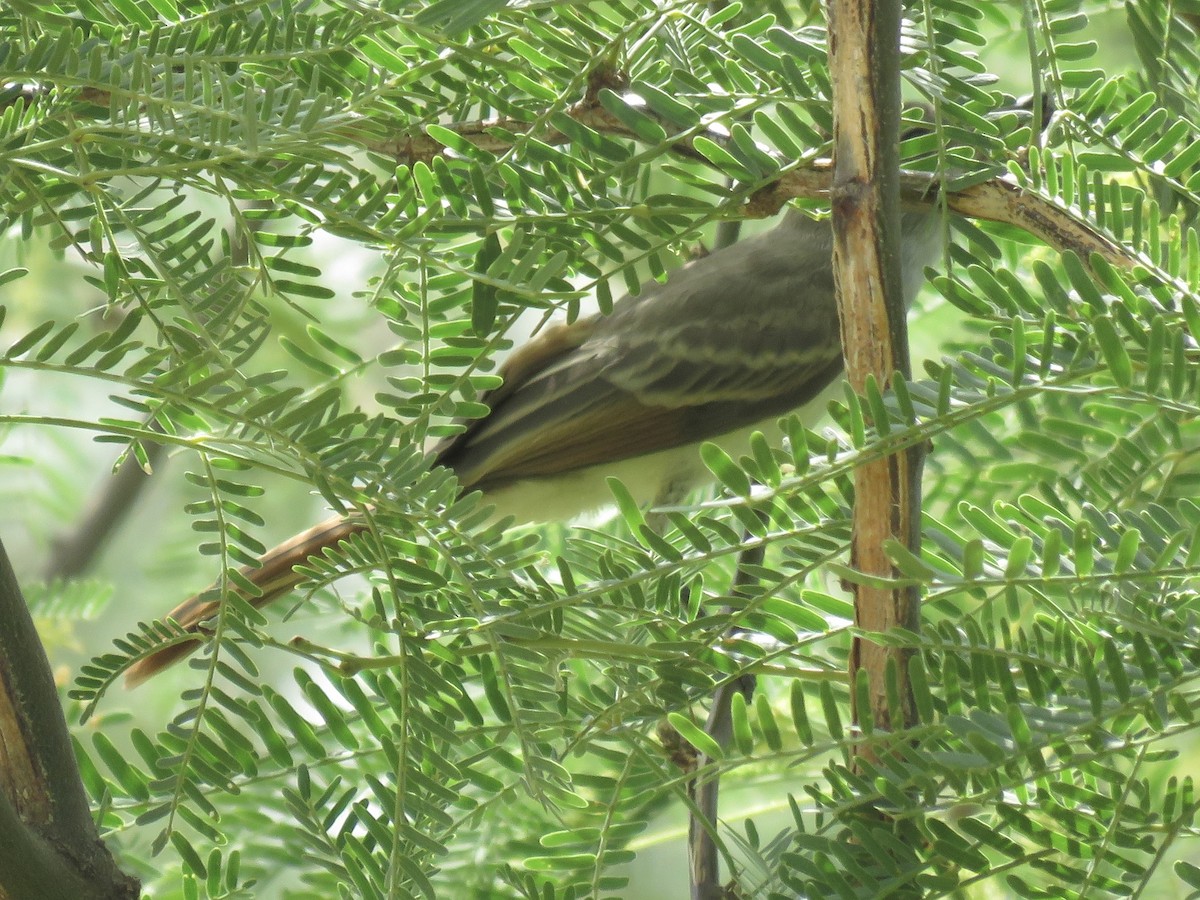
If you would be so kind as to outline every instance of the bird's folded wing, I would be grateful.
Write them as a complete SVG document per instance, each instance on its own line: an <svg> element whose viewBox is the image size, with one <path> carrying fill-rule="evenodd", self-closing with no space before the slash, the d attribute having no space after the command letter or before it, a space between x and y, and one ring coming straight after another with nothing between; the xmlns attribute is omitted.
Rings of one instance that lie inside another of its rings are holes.
<svg viewBox="0 0 1200 900"><path fill-rule="evenodd" d="M620 305L611 318L588 321L586 341L558 340L557 349L527 366L491 398L492 412L439 450L439 461L454 468L464 485L488 489L519 479L543 477L711 439L797 407L818 394L842 369L831 283L812 283L805 269L780 256L778 244L766 245L761 240L734 247L739 253L714 255L674 274L670 281Z"/></svg>

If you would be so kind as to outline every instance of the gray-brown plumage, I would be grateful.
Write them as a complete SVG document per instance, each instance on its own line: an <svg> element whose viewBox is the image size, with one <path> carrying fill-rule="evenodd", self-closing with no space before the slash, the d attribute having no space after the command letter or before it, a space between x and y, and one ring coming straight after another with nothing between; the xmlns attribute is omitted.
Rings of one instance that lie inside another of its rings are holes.
<svg viewBox="0 0 1200 900"><path fill-rule="evenodd" d="M454 469L463 490L481 490L500 516L513 515L520 521L561 520L604 505L609 497L605 476L618 476L640 503L686 491L707 477L696 450L697 443L713 439L734 451L751 429L813 401L835 382L843 367L832 279L830 226L793 210L774 230L705 256L673 273L665 284L652 284L640 296L622 298L608 317L597 316L548 329L513 354L502 369L503 385L484 398L492 411L434 449L436 463ZM259 569L245 568L242 573L264 591L253 603L259 607L290 591L302 580L293 567L363 529L359 523L335 517L267 552ZM910 303L937 251L937 222L931 213L906 213L903 220L904 295ZM132 667L126 679L135 685L196 648L195 641L163 649ZM217 605L196 595L168 615L198 635Z"/></svg>

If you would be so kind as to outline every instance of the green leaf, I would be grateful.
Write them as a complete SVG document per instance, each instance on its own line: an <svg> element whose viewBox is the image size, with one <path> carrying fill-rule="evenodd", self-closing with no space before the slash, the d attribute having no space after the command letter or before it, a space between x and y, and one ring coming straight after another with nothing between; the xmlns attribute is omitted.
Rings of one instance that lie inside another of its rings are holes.
<svg viewBox="0 0 1200 900"><path fill-rule="evenodd" d="M740 691L736 691L732 695L730 705L733 739L739 753L744 756L749 756L753 753L754 745L754 739L747 712L747 705L745 697Z"/></svg>
<svg viewBox="0 0 1200 900"><path fill-rule="evenodd" d="M668 713L667 719L683 739L699 752L711 759L718 761L724 759L724 752L714 739L685 716L679 713Z"/></svg>
<svg viewBox="0 0 1200 900"><path fill-rule="evenodd" d="M773 752L780 752L783 748L783 740L770 702L764 693L755 694L755 708L757 720L764 739L769 749ZM735 698L742 695L738 693Z"/></svg>
<svg viewBox="0 0 1200 900"><path fill-rule="evenodd" d="M319 346L333 355L352 365L362 365L363 359L354 350L335 340L315 325L310 323L306 328L307 335Z"/></svg>
<svg viewBox="0 0 1200 900"><path fill-rule="evenodd" d="M645 523L645 518L640 507L636 502L623 483L615 477L607 477L605 480L629 531L640 540L643 527Z"/></svg>
<svg viewBox="0 0 1200 900"><path fill-rule="evenodd" d="M306 350L285 335L280 335L278 340L283 349L300 362L320 375L334 377L340 374L339 370L334 366L328 363Z"/></svg>
<svg viewBox="0 0 1200 900"><path fill-rule="evenodd" d="M51 321L45 321L13 343L5 354L6 358L12 359L21 355L41 341L54 327L55 323Z"/></svg>
<svg viewBox="0 0 1200 900"><path fill-rule="evenodd" d="M417 12L414 21L422 27L437 29L447 35L455 35L477 25L490 16L504 9L507 5L507 0L433 0Z"/></svg>
<svg viewBox="0 0 1200 900"><path fill-rule="evenodd" d="M1173 865L1173 870L1178 877L1191 887L1200 890L1200 867L1197 866L1184 860L1176 860Z"/></svg>
<svg viewBox="0 0 1200 900"><path fill-rule="evenodd" d="M933 581L938 573L901 542L888 538L884 543L885 552L901 574L909 578L925 581Z"/></svg>
<svg viewBox="0 0 1200 900"><path fill-rule="evenodd" d="M695 138L693 142L695 149L702 154L718 168L727 175L740 181L752 182L757 178L742 162L726 149L710 139L700 135Z"/></svg>
<svg viewBox="0 0 1200 900"><path fill-rule="evenodd" d="M1133 380L1133 368L1130 356L1118 334L1111 318L1107 316L1098 316L1093 321L1094 331L1098 345L1115 382L1122 387L1131 387Z"/></svg>
<svg viewBox="0 0 1200 900"><path fill-rule="evenodd" d="M154 20L142 7L136 0L111 0L113 6L129 24L148 29L154 24Z"/></svg>
<svg viewBox="0 0 1200 900"><path fill-rule="evenodd" d="M494 325L499 305L498 291L495 285L476 278L472 283L471 315L472 327L476 334L483 336L489 335ZM476 256L473 270L485 275L503 252L498 235L494 232L488 232Z"/></svg>
<svg viewBox="0 0 1200 900"><path fill-rule="evenodd" d="M751 492L751 486L750 481L744 470L739 467L726 452L717 445L706 441L700 448L700 456L705 465L722 484L733 493L742 496L749 496Z"/></svg>
<svg viewBox="0 0 1200 900"><path fill-rule="evenodd" d="M1011 544L1008 550L1008 557L1005 569L1005 579L1016 579L1024 576L1030 560L1032 556L1033 542L1029 536L1018 536Z"/></svg>
<svg viewBox="0 0 1200 900"><path fill-rule="evenodd" d="M608 89L600 90L599 96L600 104L640 139L654 145L659 145L667 142L667 134L660 124L630 103L627 99Z"/></svg>
<svg viewBox="0 0 1200 900"><path fill-rule="evenodd" d="M0 272L0 287L15 281L29 274L29 269L22 267L13 267ZM3 317L0 315L0 325L3 321Z"/></svg>

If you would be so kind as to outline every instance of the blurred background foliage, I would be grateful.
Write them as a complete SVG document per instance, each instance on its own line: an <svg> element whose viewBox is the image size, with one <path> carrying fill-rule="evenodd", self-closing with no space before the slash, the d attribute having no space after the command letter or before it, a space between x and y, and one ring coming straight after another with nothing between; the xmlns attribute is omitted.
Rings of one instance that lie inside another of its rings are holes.
<svg viewBox="0 0 1200 900"><path fill-rule="evenodd" d="M700 496L654 537L635 514L503 534L421 459L424 443L471 414L505 350L545 322L597 308L676 267L760 188L828 153L829 103L822 11L817 3L303 2L180 0L9 2L0 12L0 304L0 503L10 511L3 537L45 631L99 818L122 860L155 897L686 896L684 775L661 743L660 723L701 723L715 684L749 670L760 677L723 756L720 840L738 896L1183 896L1200 887L1193 855L1197 638L1197 385L1200 273L1199 3L1188 0L907 3L903 38L905 98L937 103L936 137L906 142L904 168L946 175L956 187L1004 174L1116 241L1132 265L1124 270L1062 255L1010 225L949 222L946 258L911 320L917 367L906 404L889 395L893 431L934 442L926 473L925 558L896 560L928 596L915 671L922 722L898 744L887 771L851 773L845 662L851 613L834 568L848 544L849 469L880 443L853 402L807 434L796 424L742 467L763 491ZM226 613L219 648L128 695L118 677L157 638L135 626L328 512L370 504L377 532L332 555L280 618ZM1043 135L1010 114L1013 95L1048 96L1056 111ZM768 553L747 596L730 592L738 550L762 544ZM389 655L389 665L342 678L339 654ZM80 527L103 541L97 554L68 559L65 548ZM130 495L112 503L113 472L125 468Z"/></svg>

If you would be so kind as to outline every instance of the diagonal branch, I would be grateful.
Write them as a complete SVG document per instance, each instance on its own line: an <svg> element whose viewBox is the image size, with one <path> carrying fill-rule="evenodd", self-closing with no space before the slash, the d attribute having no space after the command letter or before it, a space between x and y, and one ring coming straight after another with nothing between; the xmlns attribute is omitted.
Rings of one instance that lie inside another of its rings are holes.
<svg viewBox="0 0 1200 900"><path fill-rule="evenodd" d="M498 118L454 125L450 129L479 149L496 154L501 154L512 148L514 142L509 134L526 135L532 133L533 123L505 118ZM367 149L395 158L403 164L412 165L419 161L429 163L435 158L446 156L449 151L443 144L424 134L408 134L385 140L366 142ZM568 108L564 113L576 122L600 133L637 140L639 136L595 100L585 100ZM693 146L693 135L669 143L670 150L678 155L700 162L708 163L708 159ZM548 144L559 145L569 143L573 138L558 130L552 128L538 135L538 139ZM653 115L643 110L643 115ZM715 137L711 131L706 136Z"/></svg>
<svg viewBox="0 0 1200 900"><path fill-rule="evenodd" d="M949 211L968 217L1014 225L1037 237L1060 252L1071 251L1085 261L1095 253L1116 267L1127 270L1145 262L1066 210L1041 196L1028 193L1008 179L995 178L946 195ZM755 192L746 203L747 217L764 218L776 215L789 199L829 199L833 189L833 162L819 159L809 167L788 172L771 184ZM905 207L934 204L941 189L939 180L925 175L901 172L899 180L902 202Z"/></svg>
<svg viewBox="0 0 1200 900"><path fill-rule="evenodd" d="M1128 269L1146 262L1052 201L1026 191L1007 179L996 178L948 194L946 200L950 211L969 217L1009 224L1019 227L1060 251L1071 251L1086 261L1095 253L1117 268ZM789 199L829 200L833 186L833 163L829 160L816 160L788 170L770 183L754 191L740 212L746 218L767 218L777 215ZM496 155L513 148L514 137L533 134L535 122L499 118L454 124L446 127L473 145ZM368 149L390 156L405 166L455 155L449 148L425 134L403 134L394 138L364 142ZM640 141L640 137L589 94L589 98L567 108L564 113L577 122L603 134ZM929 205L936 202L942 187L938 179L924 174L902 173L900 179L902 201L907 205ZM713 128L675 139L667 145L670 151L689 160L711 164L707 157L695 148L694 139L700 136L723 145L729 140L726 132ZM537 132L538 140L551 144L569 144L571 137L552 128ZM638 112L656 121L670 133L672 126L644 107ZM781 161L787 167L794 163Z"/></svg>
<svg viewBox="0 0 1200 900"><path fill-rule="evenodd" d="M44 576L47 581L77 577L90 569L101 549L133 509L145 488L150 485L150 476L130 451L117 469L88 503L81 519L67 532L53 540L51 554L44 568ZM145 442L142 447L152 468L166 455L167 444ZM155 427L152 420L147 427Z"/></svg>

